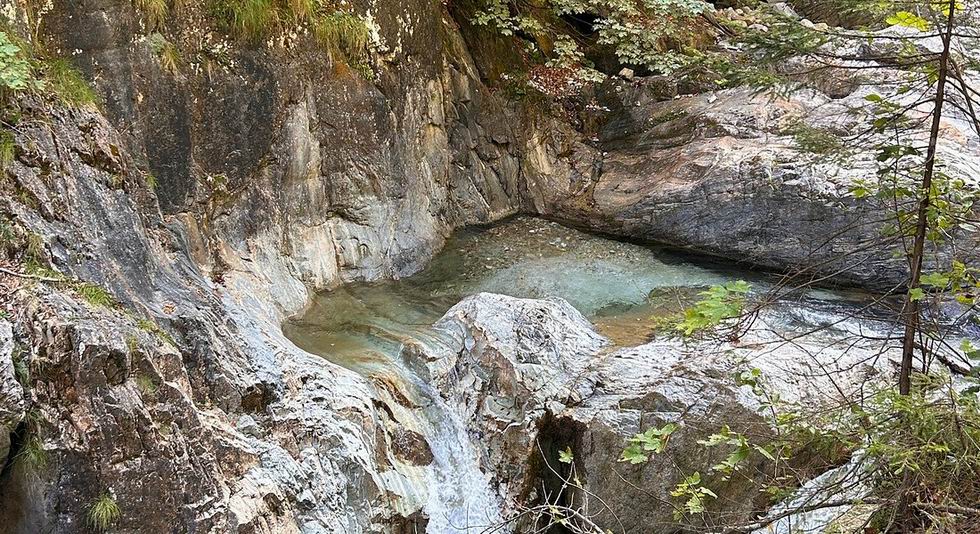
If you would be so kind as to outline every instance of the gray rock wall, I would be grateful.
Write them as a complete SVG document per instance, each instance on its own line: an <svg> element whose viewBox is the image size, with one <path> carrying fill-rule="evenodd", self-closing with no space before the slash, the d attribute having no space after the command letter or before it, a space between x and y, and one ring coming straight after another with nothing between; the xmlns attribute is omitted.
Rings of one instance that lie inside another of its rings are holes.
<svg viewBox="0 0 980 534"><path fill-rule="evenodd" d="M65 107L47 98L21 97L15 156L0 184L0 215L21 234L38 236L34 253L68 278L53 284L4 276L0 304L9 312L33 373L25 393L4 387L4 439L29 404L38 418L34 431L47 458L43 465L3 476L0 522L15 532L76 532L84 526L89 508L101 495L111 495L123 513L114 528L118 532L399 532L424 527L423 507L431 491L401 443L418 423L384 387L297 349L281 335L280 320L305 306L311 291L353 280L399 277L418 270L455 227L516 214L525 200L520 185L527 132L521 115L486 89L450 14L440 2L363 3L354 7L372 29L371 81L298 34L265 43L230 42L205 21L202 5L190 3L158 30L185 54L176 74L163 69L148 39L151 34L130 1L55 2L42 13L41 35L52 52L65 55L90 78L104 101L97 107ZM107 307L87 301L76 279L105 288L119 304Z"/></svg>

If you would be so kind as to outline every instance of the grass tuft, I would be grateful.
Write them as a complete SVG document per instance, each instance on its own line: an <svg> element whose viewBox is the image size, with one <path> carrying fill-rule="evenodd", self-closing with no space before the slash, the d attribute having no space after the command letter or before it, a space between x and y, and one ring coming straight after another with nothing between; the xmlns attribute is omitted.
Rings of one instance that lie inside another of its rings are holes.
<svg viewBox="0 0 980 534"><path fill-rule="evenodd" d="M36 473L46 467L48 462L47 452L43 446L43 442L40 437L40 429L43 422L43 417L35 408L25 413L24 422L24 433L22 445L13 459L16 466L26 472Z"/></svg>
<svg viewBox="0 0 980 534"><path fill-rule="evenodd" d="M142 397L151 400L155 399L157 392L160 389L152 377L145 375L139 375L136 379L136 385Z"/></svg>
<svg viewBox="0 0 980 534"><path fill-rule="evenodd" d="M115 306L115 299L106 289L98 285L86 282L79 282L74 288L81 298L90 304L97 307L104 307L108 308Z"/></svg>
<svg viewBox="0 0 980 534"><path fill-rule="evenodd" d="M317 7L317 0L288 0L289 11L295 23L301 22L310 18L315 14Z"/></svg>
<svg viewBox="0 0 980 534"><path fill-rule="evenodd" d="M126 342L127 349L130 354L136 354L139 350L139 342L136 336L128 335L125 339L125 344Z"/></svg>
<svg viewBox="0 0 980 534"><path fill-rule="evenodd" d="M148 37L148 43L160 62L161 68L175 77L179 74L182 58L179 48L159 33L154 33Z"/></svg>
<svg viewBox="0 0 980 534"><path fill-rule="evenodd" d="M12 355L12 361L14 369L15 378L22 387L28 387L31 379L30 364L30 357L28 352L19 343L14 345L14 349Z"/></svg>
<svg viewBox="0 0 980 534"><path fill-rule="evenodd" d="M177 348L177 344L171 335L157 325L157 324L150 320L146 319L139 319L137 322L137 326L146 332L154 334L172 346Z"/></svg>
<svg viewBox="0 0 980 534"><path fill-rule="evenodd" d="M95 91L79 71L66 59L61 58L45 61L44 70L47 87L67 105L79 106L94 105L98 103L99 99Z"/></svg>
<svg viewBox="0 0 980 534"><path fill-rule="evenodd" d="M89 507L87 515L87 521L90 527L99 532L105 532L121 518L121 510L112 495L108 491L96 499Z"/></svg>
<svg viewBox="0 0 980 534"><path fill-rule="evenodd" d="M156 177L153 173L147 172L144 176L146 186L151 189L156 189L158 185L158 181Z"/></svg>
<svg viewBox="0 0 980 534"><path fill-rule="evenodd" d="M21 447L14 458L14 461L18 467L34 473L41 471L47 466L48 460L47 452L43 447L43 443L34 430L29 430L29 434L26 437Z"/></svg>
<svg viewBox="0 0 980 534"><path fill-rule="evenodd" d="M320 43L333 53L339 53L349 60L355 63L365 55L370 38L369 30L362 19L351 13L339 10L317 17L313 23L313 34Z"/></svg>
<svg viewBox="0 0 980 534"><path fill-rule="evenodd" d="M280 25L280 16L274 0L218 0L212 5L219 17L235 33L253 39L261 38L277 30Z"/></svg>
<svg viewBox="0 0 980 534"><path fill-rule="evenodd" d="M5 170L14 160L15 155L16 141L13 132L3 127L0 131L0 171Z"/></svg>
<svg viewBox="0 0 980 534"><path fill-rule="evenodd" d="M169 12L169 5L168 0L135 0L136 7L146 16L148 28L157 28L163 25L167 20Z"/></svg>

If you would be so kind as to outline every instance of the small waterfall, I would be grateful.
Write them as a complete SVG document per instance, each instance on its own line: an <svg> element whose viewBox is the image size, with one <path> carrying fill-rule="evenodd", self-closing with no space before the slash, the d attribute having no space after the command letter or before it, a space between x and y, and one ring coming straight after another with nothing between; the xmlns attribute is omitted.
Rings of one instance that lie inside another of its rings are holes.
<svg viewBox="0 0 980 534"><path fill-rule="evenodd" d="M438 393L428 385L420 384L434 403L424 410L431 425L430 444L434 459L430 475L430 494L425 511L429 518L428 533L435 534L480 533L502 520L499 498L492 492L490 477L480 470L480 461L484 453L476 449L466 428L457 411L448 406Z"/></svg>

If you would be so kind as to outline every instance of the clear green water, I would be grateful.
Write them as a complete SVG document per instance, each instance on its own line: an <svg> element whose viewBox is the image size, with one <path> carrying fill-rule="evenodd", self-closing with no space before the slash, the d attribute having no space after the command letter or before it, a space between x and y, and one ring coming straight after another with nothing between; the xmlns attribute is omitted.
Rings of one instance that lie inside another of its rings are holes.
<svg viewBox="0 0 980 534"><path fill-rule="evenodd" d="M318 295L304 315L284 324L284 333L300 347L365 374L389 365L390 359L407 339L435 341L429 326L465 296L481 292L491 292L526 298L560 297L566 299L611 338L624 344L643 341L650 333L648 319L660 308L674 308L686 299L685 290L728 281L735 275L695 265L662 249L621 242L567 228L542 219L517 218L491 227L462 230L452 237L424 271L403 280L351 285ZM628 331L633 323L641 332L632 334Z"/></svg>

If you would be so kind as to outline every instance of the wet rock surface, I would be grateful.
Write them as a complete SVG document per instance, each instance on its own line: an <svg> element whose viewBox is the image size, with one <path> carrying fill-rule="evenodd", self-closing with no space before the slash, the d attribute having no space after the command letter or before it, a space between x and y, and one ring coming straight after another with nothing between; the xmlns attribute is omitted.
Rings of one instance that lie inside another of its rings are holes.
<svg viewBox="0 0 980 534"><path fill-rule="evenodd" d="M280 321L305 305L314 290L350 281L402 276L419 269L456 225L497 219L519 210L520 135L503 126L516 122L483 85L453 23L439 3L370 4L379 38L392 46L373 84L322 51L310 52L308 41L270 53L243 42L229 48L230 62L175 74L162 71L130 2L60 3L44 15L53 51L68 51L105 99L102 106L66 107L29 96L18 103L24 115L15 134L16 154L0 181L0 215L21 235L30 235L32 260L65 275L63 283L2 275L0 300L33 373L24 390L9 379L9 343L4 339L1 412L4 445L29 404L39 418L34 432L47 461L31 473L2 480L0 523L14 532L77 532L95 500L109 494L122 511L113 529L120 532L373 532L424 527L429 521L421 511L437 485L418 475L433 454L413 425L417 416L369 379L301 351L281 335ZM168 38L183 46L201 6L193 4L164 30Z"/></svg>
<svg viewBox="0 0 980 534"><path fill-rule="evenodd" d="M758 411L762 401L747 386L738 387L735 374L754 367L772 379L768 387L788 401L814 406L839 400L839 391L849 391L885 375L897 354L880 352L880 346L872 341L856 342L847 336L847 328L856 328L855 323L832 327L831 332L801 336L791 344L782 342L788 334L803 332L802 324L840 322L845 312L824 306L796 310L784 307L764 315L753 329L737 343L658 340L637 347L614 349L579 313L562 300L529 300L490 294L481 294L462 300L436 326L451 331L460 347L427 364L433 379L470 421L474 438L487 445L487 467L510 505L525 501L547 477L547 469L562 469L557 452L568 447L574 452L576 469L586 491L603 501L590 503L600 527L630 531L674 532L682 528L674 517L671 492L687 473L706 473L723 457L696 442L726 425L763 443L773 430ZM618 461L628 439L641 431L669 423L681 424L665 454L653 456L648 464L634 465ZM750 519L760 488L740 477L726 482L716 475L710 482L725 497L712 505L736 523ZM766 459L759 456L752 467L764 468ZM639 487L647 498L635 498Z"/></svg>

